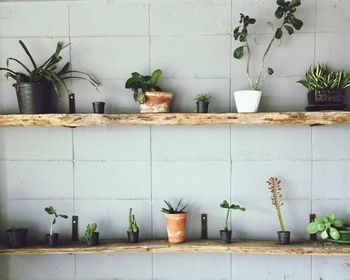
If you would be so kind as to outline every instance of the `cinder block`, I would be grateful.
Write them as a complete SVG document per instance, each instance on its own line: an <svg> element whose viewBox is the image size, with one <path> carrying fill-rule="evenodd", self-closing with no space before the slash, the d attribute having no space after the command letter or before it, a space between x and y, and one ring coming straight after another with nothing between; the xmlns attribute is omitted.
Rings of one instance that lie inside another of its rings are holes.
<svg viewBox="0 0 350 280"><path fill-rule="evenodd" d="M218 0L214 1L206 0L199 1L173 0L168 1L156 0L151 0L151 35L186 35L184 34L197 35L202 34L208 35L227 34L231 32L231 22L230 24L231 15L230 11L231 7L231 0Z"/></svg>
<svg viewBox="0 0 350 280"><path fill-rule="evenodd" d="M317 33L327 32L331 32L350 31L350 17L348 12L350 8L350 2L346 1L332 0L326 1L317 1L317 8L316 12L317 16L317 24L316 29ZM333 35L338 36L340 40L341 38L346 39L344 36L340 36L337 33ZM328 41L327 48L331 48L329 44L332 41ZM324 19L327 18L327 20Z"/></svg>
<svg viewBox="0 0 350 280"><path fill-rule="evenodd" d="M148 35L149 31L149 24L148 1L140 0L123 0L121 1L70 1L70 23L71 35L75 37L92 36L96 36L137 35Z"/></svg>

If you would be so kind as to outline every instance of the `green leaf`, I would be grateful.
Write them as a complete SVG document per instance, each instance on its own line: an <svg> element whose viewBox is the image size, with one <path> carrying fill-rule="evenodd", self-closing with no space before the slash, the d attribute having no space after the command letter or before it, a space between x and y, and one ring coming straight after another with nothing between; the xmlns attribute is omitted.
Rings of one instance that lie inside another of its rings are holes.
<svg viewBox="0 0 350 280"><path fill-rule="evenodd" d="M35 68L36 70L37 66L34 60L26 46L22 40L19 40L19 42L22 47L30 59L32 63L34 68Z"/></svg>
<svg viewBox="0 0 350 280"><path fill-rule="evenodd" d="M331 222L335 220L335 215L333 213L329 213L327 216L327 219Z"/></svg>
<svg viewBox="0 0 350 280"><path fill-rule="evenodd" d="M321 238L323 239L327 239L328 237L327 229L325 230L321 233Z"/></svg>
<svg viewBox="0 0 350 280"><path fill-rule="evenodd" d="M335 228L331 227L330 230L330 234L331 238L335 240L339 240L340 239L340 235L339 231Z"/></svg>
<svg viewBox="0 0 350 280"><path fill-rule="evenodd" d="M266 22L267 26L268 25L272 30L274 30L274 26L272 22L270 21Z"/></svg>
<svg viewBox="0 0 350 280"><path fill-rule="evenodd" d="M281 19L283 17L284 13L283 8L280 7L279 6L275 12L275 17L279 19Z"/></svg>
<svg viewBox="0 0 350 280"><path fill-rule="evenodd" d="M343 226L344 224L344 222L342 220L338 219L334 219L332 223L335 227L339 227L338 228Z"/></svg>
<svg viewBox="0 0 350 280"><path fill-rule="evenodd" d="M56 214L56 210L51 206L47 207L46 206L45 210L49 215L53 215Z"/></svg>
<svg viewBox="0 0 350 280"><path fill-rule="evenodd" d="M287 30L289 35L292 35L294 33L294 29L290 26L286 25L284 25L285 29Z"/></svg>
<svg viewBox="0 0 350 280"><path fill-rule="evenodd" d="M292 23L294 28L298 30L300 30L302 28L303 24L303 23L302 21L298 19L294 19L294 21Z"/></svg>
<svg viewBox="0 0 350 280"><path fill-rule="evenodd" d="M228 209L230 206L228 201L226 200L224 200L220 205L221 208Z"/></svg>
<svg viewBox="0 0 350 280"><path fill-rule="evenodd" d="M66 219L68 219L68 216L63 214L60 214L59 217Z"/></svg>
<svg viewBox="0 0 350 280"><path fill-rule="evenodd" d="M314 234L318 232L319 231L318 224L314 222L313 222L309 224L306 228L307 233L310 234Z"/></svg>
<svg viewBox="0 0 350 280"><path fill-rule="evenodd" d="M151 84L154 85L157 83L160 78L162 74L162 71L159 69L158 69L154 71L151 76L149 81L150 81Z"/></svg>
<svg viewBox="0 0 350 280"><path fill-rule="evenodd" d="M243 58L244 54L244 46L242 46L237 48L236 48L233 55L235 57L233 58L239 59Z"/></svg>
<svg viewBox="0 0 350 280"><path fill-rule="evenodd" d="M277 0L277 5L281 6L285 6L285 1L283 0Z"/></svg>
<svg viewBox="0 0 350 280"><path fill-rule="evenodd" d="M301 1L299 0L292 0L290 4L290 7L296 7L301 5Z"/></svg>
<svg viewBox="0 0 350 280"><path fill-rule="evenodd" d="M274 74L274 70L272 68L268 68L268 73L269 75L273 75Z"/></svg>
<svg viewBox="0 0 350 280"><path fill-rule="evenodd" d="M252 18L250 18L248 22L250 23L248 24L255 24L256 23L256 19Z"/></svg>
<svg viewBox="0 0 350 280"><path fill-rule="evenodd" d="M282 30L283 29L279 28L276 30L275 37L277 39L281 39L283 34Z"/></svg>

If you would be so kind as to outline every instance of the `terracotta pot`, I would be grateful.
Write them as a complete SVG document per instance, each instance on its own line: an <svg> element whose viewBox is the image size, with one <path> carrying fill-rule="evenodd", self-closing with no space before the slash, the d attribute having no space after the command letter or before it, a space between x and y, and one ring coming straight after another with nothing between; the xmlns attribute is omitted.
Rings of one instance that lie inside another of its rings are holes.
<svg viewBox="0 0 350 280"><path fill-rule="evenodd" d="M179 214L165 214L165 217L167 229L169 243L181 243L185 241L186 221L187 217L187 213L183 213Z"/></svg>
<svg viewBox="0 0 350 280"><path fill-rule="evenodd" d="M166 92L145 92L146 97L146 101L144 104L140 104L141 113L168 113L173 96L173 94Z"/></svg>

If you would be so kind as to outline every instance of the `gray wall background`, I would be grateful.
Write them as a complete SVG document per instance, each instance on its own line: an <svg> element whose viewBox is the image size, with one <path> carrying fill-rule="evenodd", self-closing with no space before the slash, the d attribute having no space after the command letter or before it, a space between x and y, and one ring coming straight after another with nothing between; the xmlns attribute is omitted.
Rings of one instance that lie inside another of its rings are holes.
<svg viewBox="0 0 350 280"><path fill-rule="evenodd" d="M209 213L209 236L215 239L223 225L225 213L217 205L227 197L249 209L246 213L233 213L232 226L235 237L274 239L278 228L278 221L265 182L269 176L279 176L283 181L283 190L286 203L283 209L286 225L295 238L307 238L304 229L310 213L325 214L330 211L349 221L349 183L350 153L348 146L350 131L347 126L321 127L294 126L278 127L251 126L191 127L123 127L61 128L1 128L0 133L0 239L4 238L2 229L12 226L29 226L31 239L41 238L49 229L49 218L43 211L44 206L53 205L60 211L69 215L77 214L80 218L80 235L88 222L97 222L103 238L122 238L126 236L128 207L134 207L143 238L165 238L166 231L160 210L163 199L177 200L182 197L189 205L188 238L198 238L200 234L200 213ZM235 46L230 34L242 10L262 23L272 18L275 7L273 0L135 0L97 1L42 1L0 2L0 60L2 66L9 55L28 61L17 43L19 37L25 41L39 61L44 61L59 40L73 43L65 52L65 59L71 61L74 68L94 73L104 83L99 94L84 83L75 82L70 85L77 96L77 109L81 112L91 112L91 101L102 100L107 101L107 112L138 112L138 107L124 88L125 81L132 71L148 72L158 67L164 70L163 86L176 94L174 110L178 112L194 112L193 95L208 90L216 96L212 109L216 112L235 111L232 91L248 87L243 64L232 59L232 51ZM349 258L329 257L274 256L207 254L106 254L102 255L0 257L0 279L250 279L295 279L330 280L349 279ZM275 76L266 81L261 111L303 110L306 104L305 90L295 83L313 62L326 62L349 70L350 0L304 0L299 15L305 22L304 30L284 39L271 57L270 64L275 70ZM14 113L18 111L12 82L0 77L0 113ZM254 30L259 52L270 35L268 28L261 24ZM65 238L70 236L70 221L62 220L55 229ZM63 113L68 109L64 95L59 104Z"/></svg>

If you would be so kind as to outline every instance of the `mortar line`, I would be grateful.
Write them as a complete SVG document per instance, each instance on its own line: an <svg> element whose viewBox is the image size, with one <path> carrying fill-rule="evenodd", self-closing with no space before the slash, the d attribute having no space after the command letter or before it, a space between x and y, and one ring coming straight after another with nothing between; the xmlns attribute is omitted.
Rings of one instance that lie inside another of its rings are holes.
<svg viewBox="0 0 350 280"><path fill-rule="evenodd" d="M314 66L316 62L316 52L317 36L317 23L318 25L317 20L317 0L315 0L315 8L314 13L315 17L314 34L314 56L313 61L314 59Z"/></svg>
<svg viewBox="0 0 350 280"><path fill-rule="evenodd" d="M230 52L229 56L230 66L230 73L229 94L229 112L232 112L232 66L231 55L233 47L233 39L231 34L230 37ZM229 177L230 183L229 181L230 187L230 200L232 200L232 125L229 125L229 134L230 132L229 139L230 143L229 143L230 163L230 173ZM232 32L233 24L233 10L234 0L231 0L230 13L230 32ZM232 280L233 278L233 255L231 252L230 257L230 279Z"/></svg>

